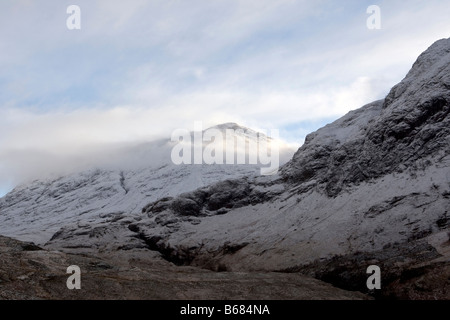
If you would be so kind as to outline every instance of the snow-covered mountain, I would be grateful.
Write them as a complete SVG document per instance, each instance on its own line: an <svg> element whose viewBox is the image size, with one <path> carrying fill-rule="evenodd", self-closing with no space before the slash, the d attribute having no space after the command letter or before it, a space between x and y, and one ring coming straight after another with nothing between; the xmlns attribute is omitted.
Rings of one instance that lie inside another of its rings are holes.
<svg viewBox="0 0 450 320"><path fill-rule="evenodd" d="M248 164L242 165L190 165L186 164L176 165L171 161L171 154L176 142L168 140L159 140L136 146L124 148L116 153L115 157L93 169L58 177L39 180L18 187L0 200L0 234L22 240L43 244L62 228L69 225L87 226L140 215L143 207L152 201L169 196L173 196L226 179L258 174L261 166ZM227 128L236 132L231 138L242 137L247 142L256 137L256 133L251 129L232 123L227 123L212 128L223 132L224 139ZM287 162L295 150L286 146L281 146L281 159ZM204 142L203 148L208 144Z"/></svg>
<svg viewBox="0 0 450 320"><path fill-rule="evenodd" d="M47 245L57 248L89 246L107 248L130 248L142 246L159 251L164 258L175 263L196 265L217 270L295 270L318 261L327 261L337 255L350 255L362 252L372 255L374 261L387 252L401 261L418 261L424 251L429 253L428 260L440 259L449 260L448 236L450 200L450 39L438 41L420 56L404 80L392 89L386 99L374 102L352 112L308 136L305 143L282 169L279 175L267 177L251 176L223 181L172 197L163 198L144 206L140 216L105 224L64 228Z"/></svg>
<svg viewBox="0 0 450 320"><path fill-rule="evenodd" d="M40 182L16 190L0 201L1 233L30 240L34 231L46 230L45 236L38 236L42 240L53 234L46 247L64 250L126 250L146 248L160 253L161 257L177 264L194 265L216 270L246 271L267 270L307 272L331 282L357 283L354 288L365 287L365 268L371 264L382 264L386 283L395 284L399 276L405 284L418 273L401 274L407 268L422 268L422 275L433 269L444 275L450 271L449 211L450 202L450 38L435 43L419 57L403 81L394 87L385 99L368 104L309 135L303 145L277 175L265 176L249 173L247 167L240 171L238 166L227 167L231 172L215 167L201 166L195 169L169 166L154 167L141 172L95 171L48 182ZM444 281L438 289L430 288L435 297L445 297L449 283Z"/></svg>

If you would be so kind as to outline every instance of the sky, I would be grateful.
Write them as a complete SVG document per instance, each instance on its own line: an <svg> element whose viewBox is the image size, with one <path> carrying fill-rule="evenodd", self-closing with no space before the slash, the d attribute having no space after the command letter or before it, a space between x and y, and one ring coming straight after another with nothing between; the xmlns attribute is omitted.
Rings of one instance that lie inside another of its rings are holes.
<svg viewBox="0 0 450 320"><path fill-rule="evenodd" d="M0 9L0 197L19 183L42 176L53 170L74 167L81 159L90 157L104 146L142 142L163 137L170 138L171 132L179 128L192 129L195 121L202 121L206 127L226 122L234 122L256 129L279 129L281 138L290 143L301 145L306 135L352 110L385 96L393 85L402 80L419 54L436 41L450 36L450 0L365 1L357 0L334 1L330 0L104 0L1 0ZM80 9L80 29L67 29L68 5L78 5ZM371 5L378 5L381 11L381 29L368 29L367 20L372 16L366 9Z"/></svg>

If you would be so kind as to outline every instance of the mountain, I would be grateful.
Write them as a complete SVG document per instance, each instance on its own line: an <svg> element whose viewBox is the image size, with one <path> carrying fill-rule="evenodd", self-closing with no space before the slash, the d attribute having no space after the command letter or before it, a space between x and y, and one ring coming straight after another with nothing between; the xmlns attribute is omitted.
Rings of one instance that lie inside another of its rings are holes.
<svg viewBox="0 0 450 320"><path fill-rule="evenodd" d="M171 152L177 142L162 139L141 145L124 148L118 151L107 161L101 162L96 168L59 177L42 179L18 187L4 197L0 199L0 234L21 240L44 244L64 226L73 225L81 228L95 224L107 223L140 215L143 207L150 202L162 198L176 195L229 178L259 174L261 164L233 165L193 165L187 164L175 165L171 159ZM239 136L247 142L256 138L256 132L231 122L204 130L216 129L223 134L224 139L234 139ZM280 151L282 161L287 162L295 151L283 144ZM232 137L226 137L226 129L234 130ZM203 143L204 150L208 143Z"/></svg>
<svg viewBox="0 0 450 320"><path fill-rule="evenodd" d="M89 251L116 252L146 249L177 265L195 266L217 271L302 273L323 280L341 288L366 292L367 266L375 264L381 267L383 288L379 295L386 297L421 299L449 299L450 251L449 210L450 206L450 38L435 43L418 58L405 78L389 92L385 99L373 102L308 135L303 145L276 175L244 174L240 176L224 175L189 188L177 187L177 170L170 172L167 182L177 190L173 193L161 192L151 198L146 196L135 209L124 208L119 211L111 201L103 208L96 203L102 194L74 192L72 200L76 208L78 199L92 198L96 217L103 214L105 218L65 225L53 235L44 247L73 253ZM13 192L1 201L0 208L2 223L17 224L34 213L19 199L27 199L32 204L39 192L28 187ZM127 179L123 189L120 175L110 178L118 190L144 185L151 189L155 182L152 176L139 175L139 182ZM61 201L68 199L70 193L53 181ZM58 204L53 210L63 210L58 215L74 215ZM20 229L9 232L25 235L27 226ZM50 202L48 197L35 209ZM101 190L101 185L84 190ZM129 203L124 197L119 203Z"/></svg>

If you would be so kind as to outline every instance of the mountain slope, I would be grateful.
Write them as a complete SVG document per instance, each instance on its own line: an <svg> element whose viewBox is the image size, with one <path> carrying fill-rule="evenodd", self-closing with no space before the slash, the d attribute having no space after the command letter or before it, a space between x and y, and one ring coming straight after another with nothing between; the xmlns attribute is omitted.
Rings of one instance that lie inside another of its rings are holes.
<svg viewBox="0 0 450 320"><path fill-rule="evenodd" d="M398 282L403 280L414 288L418 281L429 281L432 291L428 297L439 291L439 297L447 297L449 282L426 276L435 271L445 275L450 267L449 214L450 200L450 38L435 43L419 57L403 81L393 88L385 99L371 103L350 113L308 136L304 144L278 174L273 176L246 175L242 177L228 175L229 179L211 184L206 183L195 188L180 188L176 193L144 198L148 202L135 212L129 209L133 214L109 215L107 219L65 225L46 243L46 247L74 252L88 250L111 252L145 248L158 253L162 258L179 265L193 265L220 271L278 271L307 273L339 285L348 285L351 289L364 290L367 266L374 263L383 267L383 278L396 295ZM12 206L4 201L0 206L0 213ZM154 181L150 178L139 182L152 187ZM116 188L125 190L129 184L115 183ZM406 295L419 297L415 288ZM170 172L171 180L177 174ZM120 174L113 179L121 181ZM422 280L416 275L426 275Z"/></svg>
<svg viewBox="0 0 450 320"><path fill-rule="evenodd" d="M112 240L101 233L113 229L116 243L130 243L137 238L146 248L159 251L164 258L175 263L196 265L216 270L306 270L307 266L318 261L328 261L337 255L350 256L363 252L380 263L384 261L383 252L388 249L395 258L393 265L400 261L409 260L408 267L416 263L423 263L421 251L425 250L428 263L434 264L449 260L448 237L450 201L450 122L449 110L450 38L437 42L421 55L404 80L390 91L386 99L366 105L308 136L305 143L283 168L278 176L266 177L248 177L217 183L171 198L164 198L145 206L142 215L131 222L126 221L86 228L82 233L94 232L95 236L78 235L76 228L65 228L48 243L49 247L61 248L86 244L98 247L110 246ZM358 272L365 272L365 267L371 262L369 258L358 266Z"/></svg>
<svg viewBox="0 0 450 320"><path fill-rule="evenodd" d="M289 180L300 183L311 178L320 177L320 182L324 183L328 195L335 196L347 185L370 180L394 172L402 172L407 169L419 169L427 166L423 161L432 156L442 159L450 153L448 137L450 132L449 120L450 82L450 46L449 39L438 41L419 57L403 81L394 87L383 101L378 101L352 113L330 125L308 136L304 146L294 155L293 159L283 170L284 176Z"/></svg>
<svg viewBox="0 0 450 320"><path fill-rule="evenodd" d="M100 164L98 168L53 179L40 180L18 187L0 200L0 234L22 240L43 244L65 225L86 226L139 216L143 207L150 202L164 197L177 195L221 180L259 173L259 165L174 165L171 160L171 152L176 142L159 140L132 148L125 149L108 163ZM214 127L224 133L228 129L239 129L246 133L253 133L250 129L230 123ZM293 151L285 147L282 151L284 159L292 155ZM247 141L253 137L246 135Z"/></svg>

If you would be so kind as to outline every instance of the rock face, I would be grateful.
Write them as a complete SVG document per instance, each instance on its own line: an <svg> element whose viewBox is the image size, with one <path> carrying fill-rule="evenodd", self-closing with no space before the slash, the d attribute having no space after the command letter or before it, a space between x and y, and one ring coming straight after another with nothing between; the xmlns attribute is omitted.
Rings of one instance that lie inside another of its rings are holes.
<svg viewBox="0 0 450 320"><path fill-rule="evenodd" d="M408 169L412 170L423 169L432 163L427 163L432 157L436 165L449 155L450 111L450 40L440 40L420 56L404 80L393 88L384 100L375 102L347 115L334 123L308 136L304 146L295 154L293 160L283 169L284 178L296 183L319 178L319 183L323 183L327 194L331 197L335 197L347 186L381 177L393 173L400 173Z"/></svg>
<svg viewBox="0 0 450 320"><path fill-rule="evenodd" d="M366 267L372 264L382 265L385 291L380 294L384 297L421 298L449 298L449 271L450 150L450 38L437 42L421 55L404 80L392 89L386 98L369 104L309 135L303 145L277 175L268 177L253 175L229 179L155 199L151 198L136 214L99 209L108 218L103 221L91 221L65 226L53 235L45 247L73 252L92 250L107 252L147 249L178 265L191 265L218 271L278 271L304 273L333 283L347 289L365 291ZM0 204L0 214L12 206L11 197ZM439 271L440 277L432 277L433 271ZM150 181L144 182L150 187L154 182Z"/></svg>
<svg viewBox="0 0 450 320"><path fill-rule="evenodd" d="M67 254L60 252L44 250L31 244L0 236L0 253L2 258L0 265L0 299L143 299L163 299L168 300L187 299L191 300L222 299L334 299L368 299L361 293L347 292L320 281L296 274L266 273L217 273L189 267L176 267L158 258L149 250L121 251L93 256ZM66 274L67 266L78 265L81 271L81 290L67 290L66 282L70 274Z"/></svg>

